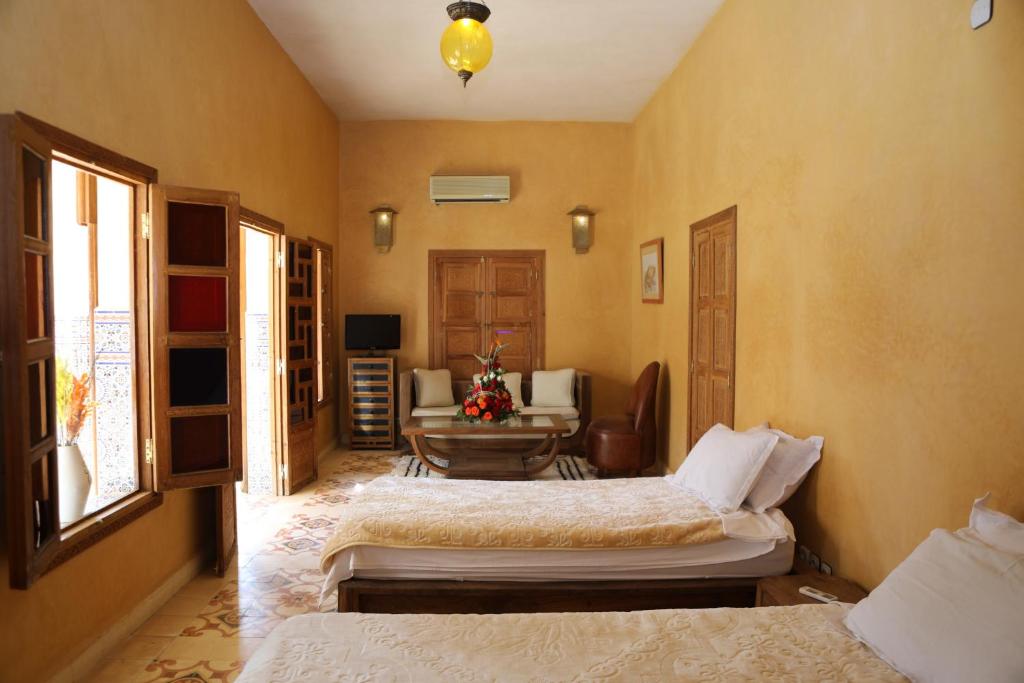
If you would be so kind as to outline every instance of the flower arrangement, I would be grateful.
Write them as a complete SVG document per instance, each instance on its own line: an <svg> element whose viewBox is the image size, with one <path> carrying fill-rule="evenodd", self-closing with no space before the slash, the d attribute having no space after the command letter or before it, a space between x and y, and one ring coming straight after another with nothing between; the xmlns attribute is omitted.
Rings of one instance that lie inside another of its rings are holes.
<svg viewBox="0 0 1024 683"><path fill-rule="evenodd" d="M62 359L57 359L56 392L58 439L58 446L75 446L88 418L95 411L96 403L90 400L90 392L92 379L87 371L77 378Z"/></svg>
<svg viewBox="0 0 1024 683"><path fill-rule="evenodd" d="M518 415L519 411L515 407L511 394L502 378L504 372L498 356L508 345L500 343L500 335L510 334L510 331L503 330L497 332L486 357L476 356L481 364L480 380L467 392L458 413L458 418L471 422L504 422Z"/></svg>

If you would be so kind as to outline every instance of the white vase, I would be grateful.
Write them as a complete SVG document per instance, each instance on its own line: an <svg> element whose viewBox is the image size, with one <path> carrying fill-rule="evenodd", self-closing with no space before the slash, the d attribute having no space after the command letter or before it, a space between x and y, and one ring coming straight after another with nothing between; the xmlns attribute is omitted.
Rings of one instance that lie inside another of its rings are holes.
<svg viewBox="0 0 1024 683"><path fill-rule="evenodd" d="M58 488L60 522L62 527L79 520L84 514L92 482L90 474L78 445L69 446L58 446Z"/></svg>

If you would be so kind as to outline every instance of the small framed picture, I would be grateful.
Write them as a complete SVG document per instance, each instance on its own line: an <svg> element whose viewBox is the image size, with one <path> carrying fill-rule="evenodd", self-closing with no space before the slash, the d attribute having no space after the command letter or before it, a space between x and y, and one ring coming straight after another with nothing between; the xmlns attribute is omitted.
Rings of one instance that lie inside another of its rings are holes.
<svg viewBox="0 0 1024 683"><path fill-rule="evenodd" d="M641 244L640 250L641 266L641 287L643 303L663 303L664 276L663 271L663 238L658 238Z"/></svg>

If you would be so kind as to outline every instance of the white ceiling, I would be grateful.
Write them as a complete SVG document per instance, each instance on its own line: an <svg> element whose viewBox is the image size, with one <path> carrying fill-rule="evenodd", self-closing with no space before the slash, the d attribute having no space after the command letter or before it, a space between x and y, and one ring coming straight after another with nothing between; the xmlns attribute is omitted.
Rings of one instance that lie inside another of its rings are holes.
<svg viewBox="0 0 1024 683"><path fill-rule="evenodd" d="M723 0L488 0L493 15L486 23L494 41L494 55L489 66L471 80L467 89L443 63L439 53L440 36L450 22L445 10L449 0L249 0L251 6L340 119L357 120L434 119L498 120L632 121L709 21Z"/></svg>

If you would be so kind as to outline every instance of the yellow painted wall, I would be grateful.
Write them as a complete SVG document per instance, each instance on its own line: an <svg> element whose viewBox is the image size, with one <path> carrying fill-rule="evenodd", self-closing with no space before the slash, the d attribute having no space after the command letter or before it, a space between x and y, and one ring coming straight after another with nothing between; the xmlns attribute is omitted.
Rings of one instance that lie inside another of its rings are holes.
<svg viewBox="0 0 1024 683"><path fill-rule="evenodd" d="M401 313L403 326L402 350L397 355L402 370L428 363L428 249L541 249L546 251L546 364L549 368L574 367L594 372L594 408L597 413L622 410L629 384L629 269L622 255L630 249L629 205L630 153L629 126L618 124L410 122L342 123L340 156L341 250L336 270L341 281L341 313ZM429 201L428 179L431 174L510 175L513 198L507 205L461 205L435 206ZM572 248L568 212L578 204L587 204L597 211L595 244L587 255L577 255ZM367 212L385 202L397 210L395 246L388 254L377 254L372 244L372 219Z"/></svg>
<svg viewBox="0 0 1024 683"><path fill-rule="evenodd" d="M243 205L287 223L287 232L335 243L337 234L337 122L244 0L158 0L111 2L4 0L0 12L0 112L19 110L158 168L163 183L240 191ZM200 529L200 498L194 492L171 492L160 507L52 572L27 591L8 590L6 556L0 560L0 681L38 681L64 667L94 639L199 552L204 539ZM331 441L334 422L328 409L319 443Z"/></svg>
<svg viewBox="0 0 1024 683"><path fill-rule="evenodd" d="M976 32L969 29L969 3L926 0L827 2L729 0L635 123L633 244L658 236L666 239L666 297L663 306L639 304L639 272L632 259L632 370L653 358L667 362L670 381L664 454L673 469L684 458L686 434L689 224L727 207L738 204L737 426L744 428L765 419L793 433L825 435L824 460L788 508L803 541L853 579L874 587L933 527L963 527L973 498L991 490L999 507L1021 519L1024 508L1024 267L1024 3L998 2L993 22Z"/></svg>

